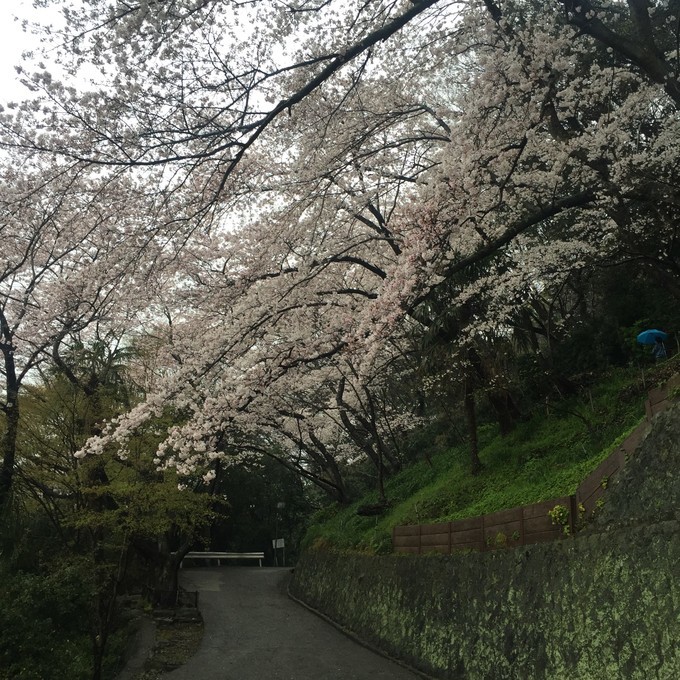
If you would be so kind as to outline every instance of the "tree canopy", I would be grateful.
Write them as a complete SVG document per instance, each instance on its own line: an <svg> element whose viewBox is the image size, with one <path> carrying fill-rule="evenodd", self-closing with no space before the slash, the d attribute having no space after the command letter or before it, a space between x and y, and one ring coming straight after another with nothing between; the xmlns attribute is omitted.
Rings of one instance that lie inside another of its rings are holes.
<svg viewBox="0 0 680 680"><path fill-rule="evenodd" d="M678 0L253 0L41 0L35 4L61 14L53 26L26 24L41 40L17 69L27 95L0 110L0 504L4 560L19 561L49 533L49 550L13 585L31 588L30 606L46 631L39 584L43 574L62 573L67 592L87 573L87 597L77 600L87 619L73 634L91 636L93 678L102 674L119 594L131 564L143 569L153 587L174 586L180 558L203 536L234 531L232 523L213 524L223 505L259 489L267 503L234 512L249 527L284 520L298 531L302 513L329 501L347 505L369 486L377 502L358 509L364 515L380 514L388 504L386 479L439 442L468 439L470 474L481 472L479 424L494 422L505 436L532 410L577 389L595 368L645 359L633 338L646 325L678 330L679 277L680 4ZM0 648L16 668L25 661ZM82 643L72 645L82 672ZM20 638L19 617L6 616Z"/></svg>
<svg viewBox="0 0 680 680"><path fill-rule="evenodd" d="M6 182L6 233L19 224L3 290L2 318L43 310L45 329L20 348L12 322L3 325L8 414L15 368L48 359L63 340L110 327L154 350L144 399L104 426L77 455L100 454L116 446L121 454L142 425L161 420L169 407L178 414L156 452L156 463L212 478L217 461L233 463L264 450L340 499L346 491L337 465L360 457L372 461L379 474L399 466L396 435L416 426L427 381L420 383L424 348L433 340L450 349L439 356L452 366L473 427L474 393L482 389L507 425L516 410L505 383L485 386L498 378L499 353L512 346L531 347L547 367L553 349L582 322L589 280L606 270L643 272L645 283L678 294L678 3L644 0L590 2L506 0L243 3L224 0L89 1L63 4L63 26L44 33L41 56L21 66L30 97L5 109L1 120L7 170L22 180ZM48 282L51 289L36 303L19 301ZM20 192L38 177L39 187ZM56 245L40 251L43 238Z"/></svg>

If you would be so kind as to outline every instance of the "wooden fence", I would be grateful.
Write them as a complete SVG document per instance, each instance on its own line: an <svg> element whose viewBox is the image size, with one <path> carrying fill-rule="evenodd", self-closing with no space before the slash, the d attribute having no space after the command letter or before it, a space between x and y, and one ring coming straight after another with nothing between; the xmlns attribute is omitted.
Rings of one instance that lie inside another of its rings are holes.
<svg viewBox="0 0 680 680"><path fill-rule="evenodd" d="M669 396L672 391L680 388L680 375L675 375L663 387L650 390L645 406L646 417L615 451L600 464L578 487L575 494L472 518L434 524L397 526L393 530L393 551L399 553L425 554L430 553L450 553L462 550L484 551L561 539L573 534L575 529L595 512L601 503L610 481L624 465L629 456L636 450L648 429L652 417L669 406Z"/></svg>

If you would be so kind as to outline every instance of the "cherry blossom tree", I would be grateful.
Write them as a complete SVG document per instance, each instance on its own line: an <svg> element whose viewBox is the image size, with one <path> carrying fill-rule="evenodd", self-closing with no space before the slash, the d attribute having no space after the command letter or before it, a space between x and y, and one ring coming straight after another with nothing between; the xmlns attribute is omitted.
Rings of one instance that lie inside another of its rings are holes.
<svg viewBox="0 0 680 680"><path fill-rule="evenodd" d="M676 3L631 0L625 2L430 1L402 3L240 4L217 0L117 3L99 0L66 8L67 32L56 34L57 70L25 70L35 97L4 117L4 144L157 181L155 212L174 232L152 230L137 243L138 258L149 266L176 258L146 316L156 324L159 310L166 316L163 379L148 400L117 421L87 449L97 453L112 441L123 445L141 423L159 415L169 402L183 414L158 456L183 470L206 469L224 453L225 440L276 422L290 441L316 455L338 438L336 429L316 445L317 425L302 438L272 405L292 395L291 380L305 385L291 414L300 413L317 371L352 366L358 377L352 388L358 400L390 342L407 328L436 327L437 298L445 297L451 311L473 309L456 328L455 341L465 348L505 332L547 291L560 290L573 272L637 259L667 281L677 280L677 108L679 101ZM359 414L346 402L348 383L335 376L335 408L346 433L357 446ZM67 80L77 75L93 79L89 90ZM244 23L258 26L257 35L242 39Z"/></svg>
<svg viewBox="0 0 680 680"><path fill-rule="evenodd" d="M61 216L66 209L66 193L70 178L61 173L51 177L46 173L21 174L14 167L6 166L3 173L3 201L2 234L4 247L0 287L0 325L2 340L0 347L3 357L3 411L5 418L2 449L2 469L0 475L0 500L5 506L12 484L16 454L16 444L20 412L19 389L31 370L43 362L52 345L61 334L66 335L69 329L80 330L92 320L92 305L78 296L79 283L67 276L74 262L91 256L79 247L78 242L86 243L91 233L91 225L76 220L83 215L76 212L72 226L77 230L77 235L64 229Z"/></svg>
<svg viewBox="0 0 680 680"><path fill-rule="evenodd" d="M2 409L5 419L2 443L2 468L0 472L0 498L4 506L9 496L16 463L16 441L20 415L20 390L44 364L68 367L63 359L64 352L112 332L120 337L134 329L139 320L137 315L145 306L147 289L155 286L153 275L163 269L163 262L172 262L171 230L164 239L156 229L152 247L147 240L154 224L151 213L140 208L141 203L148 205L147 196L131 183L117 176L91 172L83 165L48 164L41 158L25 159L11 157L3 160L1 195L3 255L0 267L0 349L3 359ZM150 260L140 257L140 245L144 246Z"/></svg>
<svg viewBox="0 0 680 680"><path fill-rule="evenodd" d="M288 466L293 460L299 473L319 486L341 503L352 500L345 479L346 471L359 461L367 460L374 469L379 502L387 503L384 484L385 478L401 468L402 460L401 446L405 436L419 425L420 419L415 412L417 403L402 386L413 373L414 365L405 360L402 353L384 351L371 374L360 375L347 356L339 357L319 367L306 366L304 371L292 373L282 379L287 389L278 384L269 396L268 403L260 405L262 424L266 424L269 440L279 443L279 449L288 452L287 457L280 454L276 457ZM278 400L273 411L272 399ZM310 471L316 471L315 477L311 478Z"/></svg>

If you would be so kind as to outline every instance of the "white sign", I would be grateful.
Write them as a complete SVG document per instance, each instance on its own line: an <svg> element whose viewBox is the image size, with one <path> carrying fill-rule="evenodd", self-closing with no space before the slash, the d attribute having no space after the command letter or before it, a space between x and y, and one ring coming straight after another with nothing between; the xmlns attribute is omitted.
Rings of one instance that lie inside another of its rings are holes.
<svg viewBox="0 0 680 680"><path fill-rule="evenodd" d="M272 540L272 544L274 549L283 548L285 547L285 542L283 538L278 538L280 539L274 539Z"/></svg>

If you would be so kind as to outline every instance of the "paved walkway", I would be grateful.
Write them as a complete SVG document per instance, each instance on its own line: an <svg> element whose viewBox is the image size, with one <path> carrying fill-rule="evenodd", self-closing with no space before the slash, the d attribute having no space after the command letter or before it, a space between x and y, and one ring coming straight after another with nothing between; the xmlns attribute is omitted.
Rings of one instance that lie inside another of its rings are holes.
<svg viewBox="0 0 680 680"><path fill-rule="evenodd" d="M235 567L183 569L181 573L182 584L186 590L199 590L199 606L205 623L204 636L198 652L187 664L163 676L163 680L416 680L417 675L355 643L332 626L289 598L285 590L290 570L279 568Z"/></svg>

